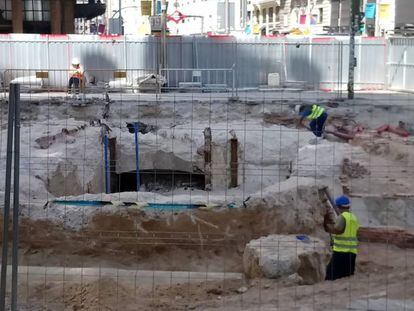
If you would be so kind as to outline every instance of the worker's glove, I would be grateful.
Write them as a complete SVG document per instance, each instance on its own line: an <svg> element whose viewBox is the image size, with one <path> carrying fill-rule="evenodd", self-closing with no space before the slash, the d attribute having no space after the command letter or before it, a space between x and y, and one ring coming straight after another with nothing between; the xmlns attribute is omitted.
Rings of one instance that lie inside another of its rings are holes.
<svg viewBox="0 0 414 311"><path fill-rule="evenodd" d="M324 217L323 225L325 230L325 231L329 232L329 227L327 226L332 225L336 223L332 220L332 218L330 212L327 212Z"/></svg>

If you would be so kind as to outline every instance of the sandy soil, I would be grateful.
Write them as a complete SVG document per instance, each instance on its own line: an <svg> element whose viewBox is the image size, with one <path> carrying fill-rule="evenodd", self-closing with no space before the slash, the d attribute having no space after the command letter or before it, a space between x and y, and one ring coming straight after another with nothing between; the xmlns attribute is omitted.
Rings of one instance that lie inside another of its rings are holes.
<svg viewBox="0 0 414 311"><path fill-rule="evenodd" d="M20 264L25 266L60 267L105 267L131 270L131 277L87 276L71 277L60 274L53 276L24 274L19 281L21 310L276 310L414 310L414 251L381 244L363 244L358 259L357 274L353 277L333 282L324 282L311 286L303 286L292 280L230 280L190 282L172 278L168 284L158 282L155 278L142 282L133 276L136 270L219 272L241 272L241 260L245 244L254 238L273 233L303 233L328 238L322 231L322 207L315 196L315 185L322 182L331 186L335 193L341 193L339 178L345 176L352 193L364 194L363 198L352 198L353 206L364 225L414 227L414 215L412 197L414 157L411 140L387 133L380 136L369 130L385 123L395 124L402 119L412 132L412 108L369 107L362 102L344 103L330 110L338 122L347 118L354 118L368 130L348 144L331 138L318 151L307 143L312 134L294 129L288 116L294 115L293 107L302 100L293 100L287 103L274 103L174 102L140 103L125 101L111 109L108 123L119 138L119 145L135 165L133 136L127 133L123 122L139 120L160 127L159 133L140 137L143 148L172 152L189 161L197 158L197 149L203 144L202 129L212 126L215 142L224 146L229 138L229 131L234 130L240 141L240 161L251 174L246 174L239 187L199 195L213 201L223 197L222 203L235 202L239 204L251 196L245 207L237 209L222 208L212 211L149 213L136 209L123 209L110 206L104 210L88 212L85 208L69 209L44 204L56 196L68 194L90 199L102 199L102 147L95 143L101 139L101 128L88 123L101 118L103 102L97 101L84 109L74 108L59 101L25 104L23 108L22 145L22 216L20 238ZM297 162L303 158L305 169L299 169L284 183L279 183L280 163L286 160ZM162 199L181 200L186 194L191 200L195 192L190 191L166 193ZM5 115L1 115L0 158L5 156ZM59 135L62 129L82 126L86 123L90 125L72 135ZM42 142L48 144L49 135L58 135L48 149L43 149L35 140L43 137ZM383 198L397 193L408 194L407 199ZM154 199L146 193L142 196L146 201ZM350 162L343 168L345 154ZM314 179L317 171L322 172L320 178ZM307 185L302 189L302 182L307 178ZM324 168L316 163L317 155ZM311 170L308 163L315 163Z"/></svg>
<svg viewBox="0 0 414 311"><path fill-rule="evenodd" d="M414 260L414 251L401 249L383 244L366 244L361 245L357 263L357 271L355 276L331 282L323 282L310 286L302 286L293 281L260 279L250 280L225 280L205 282L189 282L185 280L172 278L169 284L158 284L156 279L148 281L134 279L132 269L130 278L92 277L73 279L66 277L65 282L33 276L28 284L22 277L20 288L22 310L193 310L332 310L414 310Z"/></svg>

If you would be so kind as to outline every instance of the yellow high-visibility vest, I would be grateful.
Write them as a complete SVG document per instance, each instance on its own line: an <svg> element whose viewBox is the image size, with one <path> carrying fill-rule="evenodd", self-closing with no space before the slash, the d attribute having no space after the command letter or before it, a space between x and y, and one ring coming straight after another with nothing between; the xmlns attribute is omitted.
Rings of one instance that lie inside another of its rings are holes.
<svg viewBox="0 0 414 311"><path fill-rule="evenodd" d="M77 78L81 79L83 76L83 69L82 71L81 67L75 68L77 67L72 67L71 72L71 77Z"/></svg>
<svg viewBox="0 0 414 311"><path fill-rule="evenodd" d="M355 215L349 212L343 212L342 215L346 222L345 226L345 230L342 234L334 235L333 238L333 251L337 252L341 252L352 253L357 254L358 241L357 237L357 233L360 226L358 220Z"/></svg>
<svg viewBox="0 0 414 311"><path fill-rule="evenodd" d="M317 105L312 105L312 111L310 115L306 117L308 118L307 119L313 120L316 119L322 115L325 110L324 108Z"/></svg>

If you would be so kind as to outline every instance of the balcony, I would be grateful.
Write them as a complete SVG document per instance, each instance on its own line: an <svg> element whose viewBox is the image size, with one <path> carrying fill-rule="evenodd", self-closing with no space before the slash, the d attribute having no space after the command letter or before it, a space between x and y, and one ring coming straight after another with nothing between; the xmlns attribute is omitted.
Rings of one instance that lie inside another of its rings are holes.
<svg viewBox="0 0 414 311"><path fill-rule="evenodd" d="M280 6L280 0L251 0L251 4L256 6L265 5Z"/></svg>
<svg viewBox="0 0 414 311"><path fill-rule="evenodd" d="M95 0L88 0L88 3L86 3L76 4L75 9L75 18L85 18L89 20L93 18L104 14L106 10L106 6L105 4L100 2L100 1L95 2Z"/></svg>

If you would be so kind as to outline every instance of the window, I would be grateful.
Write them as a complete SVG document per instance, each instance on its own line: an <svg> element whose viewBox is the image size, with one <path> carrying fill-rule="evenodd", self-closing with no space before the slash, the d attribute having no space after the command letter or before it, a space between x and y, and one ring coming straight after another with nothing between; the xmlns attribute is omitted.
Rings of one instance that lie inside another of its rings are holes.
<svg viewBox="0 0 414 311"><path fill-rule="evenodd" d="M273 21L273 17L274 11L273 7L271 8L269 8L269 23L272 23Z"/></svg>
<svg viewBox="0 0 414 311"><path fill-rule="evenodd" d="M276 7L276 17L275 18L276 22L280 22L280 7L278 7L280 6Z"/></svg>
<svg viewBox="0 0 414 311"><path fill-rule="evenodd" d="M0 9L2 12L0 19L4 18L5 19L10 21L11 19L12 21L12 11L11 0L0 0Z"/></svg>
<svg viewBox="0 0 414 311"><path fill-rule="evenodd" d="M24 0L24 20L27 21L48 21L50 20L50 16L49 1L47 0Z"/></svg>
<svg viewBox="0 0 414 311"><path fill-rule="evenodd" d="M260 21L259 22L260 16L260 12L258 9L256 12L256 22L259 23Z"/></svg>
<svg viewBox="0 0 414 311"><path fill-rule="evenodd" d="M266 17L267 11L268 10L264 9L262 11L262 23L266 23L267 21Z"/></svg>
<svg viewBox="0 0 414 311"><path fill-rule="evenodd" d="M323 8L319 8L319 12L318 23L323 23Z"/></svg>

